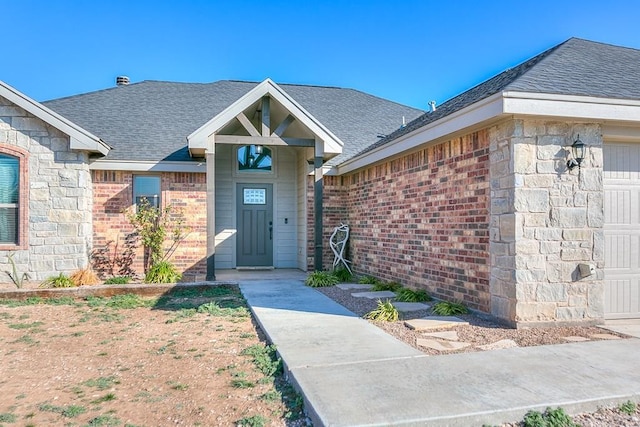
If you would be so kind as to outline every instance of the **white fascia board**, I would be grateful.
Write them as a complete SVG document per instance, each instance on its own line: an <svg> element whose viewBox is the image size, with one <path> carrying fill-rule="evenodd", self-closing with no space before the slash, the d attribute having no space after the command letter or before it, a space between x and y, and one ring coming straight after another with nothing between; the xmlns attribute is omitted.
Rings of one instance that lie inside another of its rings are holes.
<svg viewBox="0 0 640 427"><path fill-rule="evenodd" d="M77 150L96 152L106 155L110 151L110 147L98 137L56 113L43 105L20 92L0 80L0 95L26 111L64 133L70 137L70 149Z"/></svg>
<svg viewBox="0 0 640 427"><path fill-rule="evenodd" d="M116 161L102 160L96 160L89 166L91 170L114 170L121 171L144 172L175 172L202 173L206 173L206 166L205 162L189 162L167 161L154 162L152 161L128 161L120 160Z"/></svg>
<svg viewBox="0 0 640 427"><path fill-rule="evenodd" d="M503 104L502 93L498 93L458 111L426 125L382 146L347 161L337 166L337 174L341 175L391 157L446 136L495 118L503 114Z"/></svg>
<svg viewBox="0 0 640 427"><path fill-rule="evenodd" d="M308 127L311 132L324 142L325 148L325 153L334 154L341 154L343 145L342 141L325 127L274 82L270 79L266 79L244 95L220 113L187 137L189 150L201 150L206 149L209 136L219 131L238 115L264 96L269 95L279 102L286 110Z"/></svg>
<svg viewBox="0 0 640 427"><path fill-rule="evenodd" d="M640 122L640 101L632 100L565 95L546 94L508 91L504 93L504 114L527 115L545 117L554 117L587 120L622 122Z"/></svg>

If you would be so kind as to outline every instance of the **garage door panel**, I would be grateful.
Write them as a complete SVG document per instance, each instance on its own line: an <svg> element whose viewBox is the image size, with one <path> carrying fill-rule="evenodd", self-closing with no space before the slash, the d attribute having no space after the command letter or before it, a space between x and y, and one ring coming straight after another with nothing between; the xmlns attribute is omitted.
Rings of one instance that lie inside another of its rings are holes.
<svg viewBox="0 0 640 427"><path fill-rule="evenodd" d="M629 313L634 313L638 306L640 295L640 281L637 277L633 279L623 280L609 280L610 292L606 293L605 303L608 315L609 318L616 317L628 317Z"/></svg>
<svg viewBox="0 0 640 427"><path fill-rule="evenodd" d="M604 271L605 299L605 317L610 318L625 318L640 317L640 144L620 143L605 143L604 148L604 196L605 224L604 228L605 240L605 267Z"/></svg>

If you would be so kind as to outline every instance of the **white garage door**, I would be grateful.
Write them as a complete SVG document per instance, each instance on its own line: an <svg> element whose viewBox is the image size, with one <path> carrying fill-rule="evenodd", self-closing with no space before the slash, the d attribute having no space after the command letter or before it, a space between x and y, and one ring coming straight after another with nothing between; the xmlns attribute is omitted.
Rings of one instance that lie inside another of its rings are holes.
<svg viewBox="0 0 640 427"><path fill-rule="evenodd" d="M605 294L605 317L610 319L623 318L640 318L640 143L605 143L604 148L604 184L605 202L604 206L605 216L605 268L604 272Z"/></svg>

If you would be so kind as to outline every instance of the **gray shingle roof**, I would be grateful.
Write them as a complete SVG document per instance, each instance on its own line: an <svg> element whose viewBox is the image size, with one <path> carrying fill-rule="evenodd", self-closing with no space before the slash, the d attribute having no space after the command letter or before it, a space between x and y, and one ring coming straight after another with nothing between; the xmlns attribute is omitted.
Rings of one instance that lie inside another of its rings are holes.
<svg viewBox="0 0 640 427"><path fill-rule="evenodd" d="M155 81L142 82L45 102L43 104L70 120L100 137L113 148L106 159L114 160L155 161L162 160L189 161L186 137L257 85L253 82L225 81L204 84L198 83L179 83ZM378 140L377 135L390 133L401 126L403 115L408 120L413 120L424 112L355 90L330 87L292 85L282 84L283 89L345 143L343 154L331 160L334 164L361 151Z"/></svg>
<svg viewBox="0 0 640 427"><path fill-rule="evenodd" d="M626 99L640 100L640 50L616 46L576 38L572 38L470 89L438 106L435 112L426 113L407 125L364 149L361 154L388 143L404 135L500 92L512 90L513 91Z"/></svg>

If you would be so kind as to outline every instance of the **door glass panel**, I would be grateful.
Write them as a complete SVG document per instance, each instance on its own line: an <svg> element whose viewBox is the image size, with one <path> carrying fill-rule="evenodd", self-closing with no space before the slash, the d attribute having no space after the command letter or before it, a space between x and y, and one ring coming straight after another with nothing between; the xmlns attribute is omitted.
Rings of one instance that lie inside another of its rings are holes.
<svg viewBox="0 0 640 427"><path fill-rule="evenodd" d="M243 191L243 203L246 205L266 205L266 189L252 189L244 188Z"/></svg>

